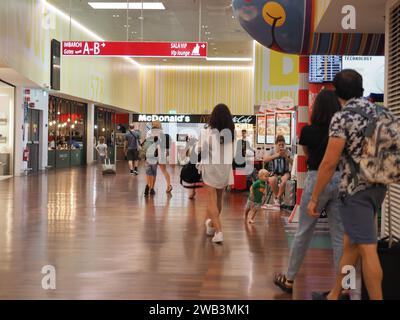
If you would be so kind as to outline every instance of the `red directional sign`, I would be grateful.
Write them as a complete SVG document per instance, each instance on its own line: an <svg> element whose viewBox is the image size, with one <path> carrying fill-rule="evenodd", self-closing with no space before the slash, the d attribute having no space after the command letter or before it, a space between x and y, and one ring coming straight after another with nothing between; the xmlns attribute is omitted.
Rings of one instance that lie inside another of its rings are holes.
<svg viewBox="0 0 400 320"><path fill-rule="evenodd" d="M114 56L145 57L165 57L188 58L207 58L207 43L201 42L96 42L74 41L64 41L63 44L62 52L64 56Z"/></svg>

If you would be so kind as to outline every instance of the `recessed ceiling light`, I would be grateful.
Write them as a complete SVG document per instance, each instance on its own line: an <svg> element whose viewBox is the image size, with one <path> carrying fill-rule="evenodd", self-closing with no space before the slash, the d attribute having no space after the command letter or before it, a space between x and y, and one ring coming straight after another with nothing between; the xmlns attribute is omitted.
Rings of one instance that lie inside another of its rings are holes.
<svg viewBox="0 0 400 320"><path fill-rule="evenodd" d="M115 18L119 18L119 15L115 15L114 13L113 17Z"/></svg>
<svg viewBox="0 0 400 320"><path fill-rule="evenodd" d="M138 19L140 20L144 20L144 17L143 16L139 16Z"/></svg>
<svg viewBox="0 0 400 320"><path fill-rule="evenodd" d="M122 9L141 10L142 8L142 2L128 2L130 3L124 2L88 2L89 5L94 9L109 9L118 10ZM143 10L165 10L165 7L162 2L143 2Z"/></svg>

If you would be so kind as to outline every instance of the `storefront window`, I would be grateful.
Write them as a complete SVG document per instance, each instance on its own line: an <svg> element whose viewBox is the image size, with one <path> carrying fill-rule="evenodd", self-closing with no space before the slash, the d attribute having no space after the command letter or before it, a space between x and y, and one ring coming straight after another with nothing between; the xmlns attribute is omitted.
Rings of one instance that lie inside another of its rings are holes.
<svg viewBox="0 0 400 320"><path fill-rule="evenodd" d="M86 133L86 105L78 102L63 99L56 97L50 97L49 102L49 143L48 147L49 151L49 166L59 168L83 165L86 163L86 143L85 139Z"/></svg>
<svg viewBox="0 0 400 320"><path fill-rule="evenodd" d="M14 145L13 136L14 127L13 125L14 121L13 117L14 111L14 88L0 81L0 177L8 176L13 174L13 143Z"/></svg>

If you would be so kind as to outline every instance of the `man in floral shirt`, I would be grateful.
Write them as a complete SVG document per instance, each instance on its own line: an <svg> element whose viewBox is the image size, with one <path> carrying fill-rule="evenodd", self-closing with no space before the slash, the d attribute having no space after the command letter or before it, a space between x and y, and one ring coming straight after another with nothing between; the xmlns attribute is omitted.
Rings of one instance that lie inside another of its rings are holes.
<svg viewBox="0 0 400 320"><path fill-rule="evenodd" d="M334 80L336 92L343 109L333 117L330 129L330 138L324 159L319 168L317 181L308 208L309 214L316 217L320 215L316 210L320 194L329 182L338 165L341 170L340 197L341 201L340 212L345 230L343 255L341 260L339 273L337 277L335 287L328 293L314 293L312 298L334 300L338 299L343 289L342 282L344 275L341 271L346 266L355 266L359 258L361 258L363 275L369 295L371 300L382 300L382 281L383 275L377 251L377 238L376 213L381 205L386 194L386 187L382 185L372 185L359 174L353 175L354 170L360 162L363 146L364 136L363 132L368 123L367 119L360 115L350 111L353 107L361 108L365 113L375 115L374 105L362 97L364 92L362 76L355 71L347 69L337 74Z"/></svg>

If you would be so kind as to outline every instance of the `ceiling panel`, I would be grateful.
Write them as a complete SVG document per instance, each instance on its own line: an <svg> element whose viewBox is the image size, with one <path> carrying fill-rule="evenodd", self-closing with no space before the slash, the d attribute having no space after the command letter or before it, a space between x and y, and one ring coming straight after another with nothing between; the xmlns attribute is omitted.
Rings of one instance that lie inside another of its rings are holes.
<svg viewBox="0 0 400 320"><path fill-rule="evenodd" d="M52 4L69 14L71 1L71 16L108 41L142 41L141 36L143 31L143 41L199 41L199 0L161 0L167 10L144 10L144 20L140 20L141 10L102 10L95 10L87 4L91 1L80 0L47 0ZM209 43L209 56L228 57L252 57L253 46L251 37L242 29L238 21L234 18L230 0L202 0L201 40ZM143 58L137 59L140 63L149 64L204 64L204 61L197 59L170 59L166 62L161 59ZM248 65L252 63L235 63L229 62L229 64ZM121 2L114 0L107 0L107 2ZM214 63L220 65L224 63Z"/></svg>

